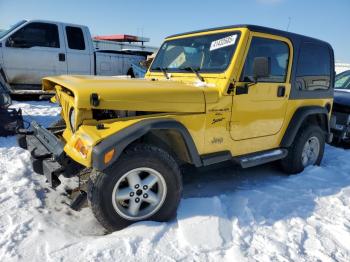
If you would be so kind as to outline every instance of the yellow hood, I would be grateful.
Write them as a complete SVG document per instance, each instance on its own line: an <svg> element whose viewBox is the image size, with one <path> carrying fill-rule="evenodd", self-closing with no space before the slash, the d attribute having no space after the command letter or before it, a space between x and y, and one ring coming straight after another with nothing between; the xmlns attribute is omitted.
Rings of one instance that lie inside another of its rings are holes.
<svg viewBox="0 0 350 262"><path fill-rule="evenodd" d="M47 91L54 90L56 85L66 88L73 92L74 96L75 106L79 108L89 109L90 108L141 111L164 112L205 112L205 100L203 87L199 87L181 82L172 80L131 79L111 77L81 76L70 76L65 75L61 76L43 78L43 90ZM90 97L92 93L97 93L100 101L99 106L95 107L90 104Z"/></svg>

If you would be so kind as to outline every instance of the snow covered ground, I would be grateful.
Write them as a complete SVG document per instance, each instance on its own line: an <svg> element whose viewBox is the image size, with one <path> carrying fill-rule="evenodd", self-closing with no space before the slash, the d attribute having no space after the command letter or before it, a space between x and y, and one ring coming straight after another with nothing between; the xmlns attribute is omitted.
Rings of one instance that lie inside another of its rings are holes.
<svg viewBox="0 0 350 262"><path fill-rule="evenodd" d="M62 185L56 190L48 189L44 177L34 173L31 168L29 153L17 147L14 137L0 138L0 261L179 261L350 261L350 150L346 150L327 146L322 166L309 168L298 176L285 176L273 165L267 165L246 170L239 170L230 166L209 169L199 172L185 174L184 197L180 205L177 218L169 223L144 222L138 223L124 230L107 235L104 230L95 220L90 210L86 208L79 212L71 211L65 203L69 202ZM14 107L23 107L26 120L34 119L45 125L55 120L60 109L45 102L30 102L28 103L16 103Z"/></svg>

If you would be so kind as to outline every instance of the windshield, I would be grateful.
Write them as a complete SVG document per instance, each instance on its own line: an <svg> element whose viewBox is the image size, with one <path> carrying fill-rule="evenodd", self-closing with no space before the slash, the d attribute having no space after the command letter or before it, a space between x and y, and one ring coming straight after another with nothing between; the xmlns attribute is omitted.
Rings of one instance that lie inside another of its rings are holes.
<svg viewBox="0 0 350 262"><path fill-rule="evenodd" d="M234 53L239 39L240 33L236 31L235 32L231 32L212 34L208 35L191 37L167 41L163 43L151 67L151 71L160 71L165 70L168 72L178 72L189 71L188 68L191 68L197 71L204 72L222 72L227 69L228 66Z"/></svg>
<svg viewBox="0 0 350 262"><path fill-rule="evenodd" d="M18 22L15 24L11 26L9 27L11 28L1 31L0 32L0 38L4 37L6 35L21 25L26 22L28 21L24 20L21 20L23 21Z"/></svg>
<svg viewBox="0 0 350 262"><path fill-rule="evenodd" d="M335 88L338 89L350 89L350 70L339 74L335 77Z"/></svg>

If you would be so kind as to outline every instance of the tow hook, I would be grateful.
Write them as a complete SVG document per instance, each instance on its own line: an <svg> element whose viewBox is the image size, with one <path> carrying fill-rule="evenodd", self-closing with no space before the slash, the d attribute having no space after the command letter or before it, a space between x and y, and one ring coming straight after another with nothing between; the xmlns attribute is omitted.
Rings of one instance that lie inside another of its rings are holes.
<svg viewBox="0 0 350 262"><path fill-rule="evenodd" d="M91 170L90 168L85 168L78 174L79 182L79 186L71 191L67 192L72 198L73 199L70 205L69 204L70 208L76 211L79 211L86 205L87 201L87 192L88 190L87 183L90 176Z"/></svg>

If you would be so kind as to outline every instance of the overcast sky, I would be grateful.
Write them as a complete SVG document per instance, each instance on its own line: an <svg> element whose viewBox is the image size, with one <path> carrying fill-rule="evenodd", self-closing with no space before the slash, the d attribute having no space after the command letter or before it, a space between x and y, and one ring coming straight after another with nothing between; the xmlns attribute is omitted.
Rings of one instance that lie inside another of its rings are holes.
<svg viewBox="0 0 350 262"><path fill-rule="evenodd" d="M0 28L5 28L19 20L36 18L69 22L88 25L93 35L114 34L121 33L143 35L151 38L151 45L160 45L164 37L171 34L211 27L245 23L261 25L286 30L289 23L289 31L307 35L327 41L332 44L335 51L336 60L350 63L350 0L210 0L175 0L171 1L161 0L135 0L131 1L109 0L34 0L0 0Z"/></svg>

